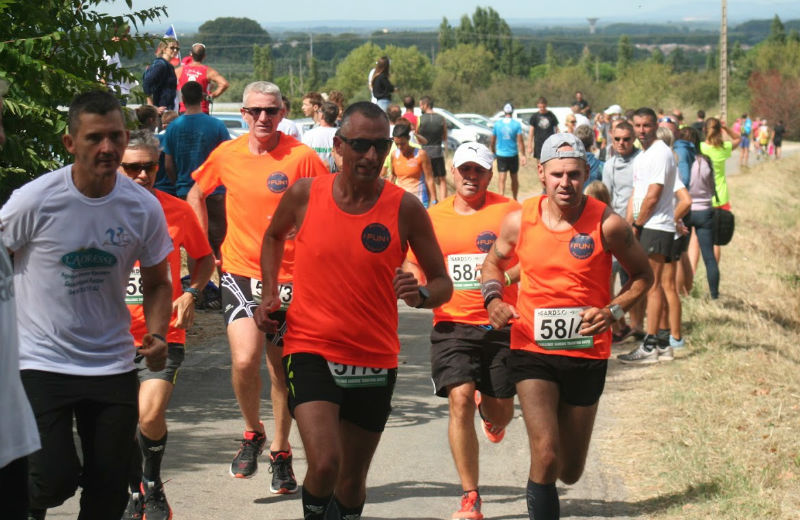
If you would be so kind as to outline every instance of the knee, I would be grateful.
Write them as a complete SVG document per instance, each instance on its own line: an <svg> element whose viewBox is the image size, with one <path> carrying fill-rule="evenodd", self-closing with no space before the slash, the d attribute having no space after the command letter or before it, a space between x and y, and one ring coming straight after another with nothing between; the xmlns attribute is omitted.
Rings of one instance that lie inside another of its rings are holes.
<svg viewBox="0 0 800 520"><path fill-rule="evenodd" d="M258 356L248 355L241 353L234 353L232 356L232 370L238 374L248 374L252 375L253 373L258 374L260 367Z"/></svg>
<svg viewBox="0 0 800 520"><path fill-rule="evenodd" d="M166 425L165 415L162 410L154 409L150 410L140 410L139 423L141 431L148 433L161 430Z"/></svg>
<svg viewBox="0 0 800 520"><path fill-rule="evenodd" d="M314 459L308 458L307 462L308 466L306 478L310 478L316 482L325 484L325 487L333 487L336 483L339 471L340 462L337 455L330 453Z"/></svg>
<svg viewBox="0 0 800 520"><path fill-rule="evenodd" d="M474 391L468 391L460 387L458 387L451 390L449 394L450 408L450 412L451 418L459 422L473 422L476 409L474 398Z"/></svg>
<svg viewBox="0 0 800 520"><path fill-rule="evenodd" d="M581 476L584 470L584 464L578 464L565 467L563 467L560 472L559 478L564 484L571 485L577 483Z"/></svg>
<svg viewBox="0 0 800 520"><path fill-rule="evenodd" d="M546 475L546 479L554 480L558 474L558 451L555 444L545 439L532 445L531 453L532 465L538 468L541 475Z"/></svg>

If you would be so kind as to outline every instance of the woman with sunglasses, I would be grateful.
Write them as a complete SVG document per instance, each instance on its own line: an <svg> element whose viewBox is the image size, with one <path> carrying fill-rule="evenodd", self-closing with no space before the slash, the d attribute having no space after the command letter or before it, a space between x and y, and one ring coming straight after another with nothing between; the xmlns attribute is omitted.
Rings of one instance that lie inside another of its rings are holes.
<svg viewBox="0 0 800 520"><path fill-rule="evenodd" d="M143 79L143 89L147 97L147 103L157 107L160 115L167 110L176 110L177 84L177 77L171 61L180 50L177 40L170 38L164 38L159 43L155 53L157 57L146 70Z"/></svg>

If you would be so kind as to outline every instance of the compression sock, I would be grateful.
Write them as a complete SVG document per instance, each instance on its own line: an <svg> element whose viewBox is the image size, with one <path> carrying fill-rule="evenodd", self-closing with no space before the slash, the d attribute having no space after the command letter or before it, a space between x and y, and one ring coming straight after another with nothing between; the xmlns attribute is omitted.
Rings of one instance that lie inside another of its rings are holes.
<svg viewBox="0 0 800 520"><path fill-rule="evenodd" d="M328 513L326 516L326 520L360 520L364 505L363 501L359 506L353 508L348 508L343 505L334 497L328 509Z"/></svg>
<svg viewBox="0 0 800 520"><path fill-rule="evenodd" d="M161 482L160 469L167 440L167 432L160 440L151 440L138 431L138 438L142 456L144 460L143 478L149 481L156 482Z"/></svg>
<svg viewBox="0 0 800 520"><path fill-rule="evenodd" d="M322 497L317 497L310 494L303 486L301 492L303 511L303 516L304 520L324 520L325 516L326 510L331 502L332 496Z"/></svg>
<svg viewBox="0 0 800 520"><path fill-rule="evenodd" d="M142 476L142 455L139 442L135 437L132 442L132 449L131 460L129 468L129 486L132 493L140 493L140 487Z"/></svg>
<svg viewBox="0 0 800 520"><path fill-rule="evenodd" d="M526 494L528 511L530 520L558 520L560 517L560 509L559 500L555 483L547 484L538 484L529 480L527 486Z"/></svg>

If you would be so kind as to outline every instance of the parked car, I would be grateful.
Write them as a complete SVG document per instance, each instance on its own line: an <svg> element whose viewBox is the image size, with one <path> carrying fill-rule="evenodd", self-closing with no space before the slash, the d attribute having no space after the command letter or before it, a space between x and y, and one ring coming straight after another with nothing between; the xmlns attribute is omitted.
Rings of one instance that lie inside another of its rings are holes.
<svg viewBox="0 0 800 520"><path fill-rule="evenodd" d="M454 143L456 147L465 142L477 142L489 146L492 134L491 130L481 126L470 124L460 119L448 110L437 107L433 107L434 112L443 116L446 122L448 134L448 141L447 146L451 147Z"/></svg>
<svg viewBox="0 0 800 520"><path fill-rule="evenodd" d="M480 114L472 113L459 113L454 115L465 122L490 129L493 127L494 121L488 117Z"/></svg>
<svg viewBox="0 0 800 520"><path fill-rule="evenodd" d="M249 132L249 127L239 112L214 112L212 116L222 121L227 128L232 138L235 138Z"/></svg>
<svg viewBox="0 0 800 520"><path fill-rule="evenodd" d="M527 137L530 127L529 123L531 116L538 111L538 107L533 108L523 108L515 109L512 113L512 117L516 118L521 122L523 129ZM547 109L555 115L558 121L559 129L564 131L564 123L568 114L572 113L571 108L569 107L547 107ZM504 113L500 111L492 116L490 120L495 121L505 116Z"/></svg>

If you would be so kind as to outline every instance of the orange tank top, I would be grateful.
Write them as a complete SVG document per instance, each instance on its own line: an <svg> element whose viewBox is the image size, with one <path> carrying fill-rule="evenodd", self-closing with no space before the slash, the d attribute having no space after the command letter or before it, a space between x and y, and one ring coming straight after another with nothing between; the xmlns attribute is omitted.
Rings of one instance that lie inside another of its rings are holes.
<svg viewBox="0 0 800 520"><path fill-rule="evenodd" d="M563 232L554 232L547 228L541 218L542 205L548 198L543 195L524 201L518 244L516 250L522 269L517 309L520 317L512 326L511 348L534 352L584 358L607 359L610 355L611 331L591 337L577 335L581 320L577 313L584 307L604 307L610 302L610 279L612 255L602 246L601 229L603 213L607 205L588 196L582 215L572 228Z"/></svg>
<svg viewBox="0 0 800 520"><path fill-rule="evenodd" d="M287 315L287 332L284 338L284 355L301 352L318 354L330 362L377 368L397 368L399 350L397 298L393 286L394 270L401 266L407 248L400 241L398 225L400 203L405 192L389 182L383 182L382 192L373 207L364 214L356 215L346 213L337 206L332 196L333 184L341 173L314 178L312 183L305 217L295 239L295 255L293 300Z"/></svg>
<svg viewBox="0 0 800 520"><path fill-rule="evenodd" d="M487 192L484 206L474 213L467 215L457 213L454 208L455 196L449 197L429 210L435 233L446 262L447 269L454 286L453 296L448 302L434 309L433 325L442 321L446 321L475 325L485 325L489 323L488 312L484 309L478 276L484 260L499 234L503 218L510 212L520 209L520 203L492 192ZM515 284L504 289L503 300L511 305L516 305L518 285ZM408 252L411 260L416 262L412 252Z"/></svg>

